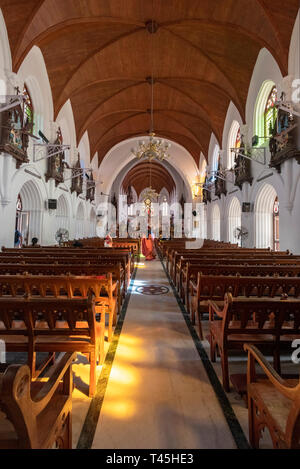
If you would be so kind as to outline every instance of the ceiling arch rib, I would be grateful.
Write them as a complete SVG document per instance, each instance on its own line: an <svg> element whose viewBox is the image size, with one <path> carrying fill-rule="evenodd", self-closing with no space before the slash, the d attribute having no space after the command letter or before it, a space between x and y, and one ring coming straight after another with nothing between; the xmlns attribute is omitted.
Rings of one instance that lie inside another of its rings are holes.
<svg viewBox="0 0 300 469"><path fill-rule="evenodd" d="M266 47L277 60L278 60L279 65L281 61L280 54L276 53L278 48L283 53L283 48L279 38L278 31L274 29L270 21L270 25L273 31L274 37L268 41L260 35L261 31L252 32L249 28L253 23L246 22L248 24L241 25L227 21L223 21L212 18L208 19L204 18L192 18L188 19L184 19L179 21L173 21L167 22L162 25L161 26L167 29L181 25L188 25L189 29L193 25L208 27L214 26L215 28L227 30L230 34L234 33L238 33L243 36L258 44L259 48ZM268 15L268 21L270 18ZM283 64L280 65L283 67Z"/></svg>
<svg viewBox="0 0 300 469"><path fill-rule="evenodd" d="M143 113L136 116L132 116L115 125L110 131L108 131L104 137L97 138L94 129L89 133L91 142L92 154L97 153L95 152L102 148L104 140L116 137L120 134L129 133L142 133L146 136L149 132L150 128L150 115L147 113ZM195 135L190 129L191 125L188 127L181 122L176 120L173 115L166 119L165 115L159 114L155 114L155 130L156 134L158 128L164 131L170 131L186 137L196 146L198 155L204 150L200 138L196 139ZM209 132L201 135L206 136L205 140L208 141ZM94 128L98 128L97 123Z"/></svg>
<svg viewBox="0 0 300 469"><path fill-rule="evenodd" d="M199 149L197 145L187 137L184 135L174 132L157 128L156 131L156 136L161 138L168 139L172 141L176 142L184 148L191 154L195 161L196 165L199 164ZM110 138L103 142L97 153L98 155L98 165L100 166L107 153L114 147L118 144L126 140L130 139L134 137L146 137L148 134L144 131L132 131L130 132L124 133ZM92 153L94 156L96 152L93 151Z"/></svg>
<svg viewBox="0 0 300 469"><path fill-rule="evenodd" d="M143 109L130 109L125 111L121 110L116 111L102 115L94 121L94 125L101 127L101 121L103 121L103 127L109 127L99 136L99 141L104 138L107 133L117 125L127 120L128 118L146 114ZM201 125L206 128L206 129L210 136L212 131L209 125L203 120L198 116L185 112L176 110L168 109L156 109L153 114L165 114L169 116L169 113L180 114L184 117L189 118L194 120L196 125ZM116 119L112 125L111 123L111 118ZM198 141L197 135L195 135L196 140Z"/></svg>
<svg viewBox="0 0 300 469"><path fill-rule="evenodd" d="M224 0L220 9L219 0L177 0L175 9L173 1L155 2L154 20L158 25L158 31L151 37L145 24L152 16L152 3L141 0L112 0L108 2L67 0L13 0L0 0L0 4L7 26L15 70L32 46L39 46L44 57L51 85L56 113L70 98L72 105L78 135L87 129L95 146L100 135L104 136L100 145L117 140L116 130L120 131L121 135L140 135L147 133L148 128L142 116L142 125L132 124L141 116L132 114L131 110L147 113L150 87L146 88L145 81L151 74L151 41L154 45L156 90L159 96L154 109L159 118L157 127L163 136L172 135L189 147L194 158L198 158L199 142L206 156L208 133L212 133L221 141L226 112L231 100L244 120L246 100L252 73L260 48L265 47L274 56L282 71L283 75L287 74L288 53L291 35L299 6L298 0L289 0L288 6L282 7L282 0L241 0L237 2ZM132 97L135 93L143 97L135 102ZM100 129L94 124L93 119L100 125ZM162 115L170 123L163 122Z"/></svg>
<svg viewBox="0 0 300 469"><path fill-rule="evenodd" d="M214 110L213 116L209 112L209 108L204 108L200 103L196 101L196 92L200 93L202 82L199 80L191 80L195 87L194 95L179 88L176 80L184 82L184 78L174 78L176 86L170 85L164 80L157 80L155 87L155 102L161 103L170 110L188 112L192 105L193 113L201 119L203 124L206 121L212 133L213 131L220 140L222 134L223 120L226 114L230 99L222 91L212 85L208 82L204 82L203 90L199 97L203 99L209 94ZM148 84L144 81L132 86L131 85L116 92L112 97L105 100L98 104L94 104L93 110L89 107L82 108L81 101L82 99L79 91L76 97L72 97L72 105L78 125L78 138L79 140L86 130L96 121L102 118L102 115L110 110L120 109L125 110L134 103L137 108L149 109L151 96L150 94L151 90ZM173 92L169 99L170 89L180 96L175 96ZM217 119L219 114L218 125L211 119ZM158 91L159 87L164 87L164 90ZM191 86L188 80L186 87ZM82 123L85 115L86 121ZM176 101L176 106L172 105ZM145 88L139 90L136 88Z"/></svg>
<svg viewBox="0 0 300 469"><path fill-rule="evenodd" d="M254 21L249 24L249 20L246 25L232 24L228 21L221 21L215 18L207 17L209 18L195 18L178 19L160 23L161 27L166 27L186 21L196 21L204 25L208 22L222 28L237 29L242 33L253 39L254 38L262 43L266 46L266 40L262 38L256 33L249 29L255 25ZM34 42L38 42L41 35L44 31L40 32L37 30L29 36L28 31L34 24L35 17L38 17L38 13L42 10L42 5L48 2L38 1L33 10L31 20L27 21L21 35L27 39L27 42L31 40L31 46ZM274 36L277 40L277 47L282 48L280 41L279 32L275 25L271 15L269 14L263 1L257 0L258 5L265 16L266 26L271 28ZM18 50L23 48L24 50L30 48L30 45L26 44L26 40L19 40L16 49L16 56L18 56ZM126 21L127 24L130 23L128 16L126 19L121 17L117 18L109 17L111 18L106 18L106 21L121 23ZM144 22L144 17L139 20L131 21L131 24L142 27ZM57 27L56 24L51 27L50 22L48 31ZM81 18L74 18L69 21L73 21L73 22L81 20ZM60 20L64 20L64 16L61 16ZM98 20L90 17L90 21L94 20ZM100 15L99 20L101 21L103 17ZM67 17L64 21L68 21Z"/></svg>
<svg viewBox="0 0 300 469"><path fill-rule="evenodd" d="M104 49L101 53L97 53L80 67L67 84L61 97L62 102L69 98L78 87L86 85L87 77L92 81L97 79L97 75L106 78L113 76L121 76L128 75L128 69L134 75L151 76L151 49L147 32L142 31L126 37ZM157 32L159 36L156 40L155 52L156 62L159 66L155 72L155 76L157 80L169 74L171 70L181 70L182 76L190 76L190 70L194 68L195 74L195 78L204 80L210 75L212 82L217 82L222 89L230 96L236 95L235 90L225 77L215 66L209 58L205 57L197 49L192 49L180 39L175 38L172 42L172 50L169 50L170 46L169 34L162 29ZM126 59L128 52L135 49L138 42L139 47L136 51L135 58L131 57L129 61ZM178 54L177 50L181 50L181 55ZM114 61L111 57L115 57Z"/></svg>
<svg viewBox="0 0 300 469"><path fill-rule="evenodd" d="M137 164L126 174L121 185L126 193L131 185L134 187L138 195L140 195L144 188L151 185L158 193L165 187L170 194L177 187L172 176L166 168L160 164L155 162L150 163L145 161Z"/></svg>
<svg viewBox="0 0 300 469"><path fill-rule="evenodd" d="M129 119L134 118L138 116L144 116L146 115L149 119L149 114L142 111L143 112L136 113L126 117L122 119L114 125L110 127L107 131L102 134L98 141L96 145L96 148L100 147L102 139L114 129L121 124L125 123ZM199 145L200 149L201 147L201 143L198 139L197 135L193 132L192 133L191 129L178 120L173 117L175 116L168 116L170 120L175 122L180 126L194 139L195 143ZM160 114L159 112L155 112L156 115Z"/></svg>

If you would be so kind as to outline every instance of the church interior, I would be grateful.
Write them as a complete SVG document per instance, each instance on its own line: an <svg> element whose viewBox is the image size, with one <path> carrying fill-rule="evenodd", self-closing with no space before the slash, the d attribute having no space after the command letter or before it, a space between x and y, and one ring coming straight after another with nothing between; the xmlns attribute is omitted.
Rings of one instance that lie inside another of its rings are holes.
<svg viewBox="0 0 300 469"><path fill-rule="evenodd" d="M187 450L222 449L300 449L300 9L299 0L102 0L0 0L0 449L86 449L109 450Z"/></svg>

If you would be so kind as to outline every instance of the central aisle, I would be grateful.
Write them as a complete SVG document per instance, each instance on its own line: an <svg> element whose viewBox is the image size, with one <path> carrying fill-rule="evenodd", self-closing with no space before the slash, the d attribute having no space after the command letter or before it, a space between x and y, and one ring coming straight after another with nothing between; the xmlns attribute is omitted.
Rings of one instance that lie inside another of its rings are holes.
<svg viewBox="0 0 300 469"><path fill-rule="evenodd" d="M171 449L236 448L233 438L214 392L166 276L159 260L139 265L120 338L107 387L93 443L94 449ZM168 288L156 289L154 294L141 294L141 287L149 287L153 285Z"/></svg>

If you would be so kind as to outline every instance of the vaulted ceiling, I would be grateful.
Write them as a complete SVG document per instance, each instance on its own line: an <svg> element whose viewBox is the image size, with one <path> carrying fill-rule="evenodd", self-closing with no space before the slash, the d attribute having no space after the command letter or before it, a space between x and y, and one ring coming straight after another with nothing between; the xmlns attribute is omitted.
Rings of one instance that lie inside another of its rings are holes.
<svg viewBox="0 0 300 469"><path fill-rule="evenodd" d="M164 187L170 195L176 188L174 180L167 169L159 163L151 162L141 162L134 166L126 175L122 184L125 193L128 193L129 187L133 186L138 196L140 195L143 190L147 187L152 187L159 194Z"/></svg>
<svg viewBox="0 0 300 469"><path fill-rule="evenodd" d="M207 156L211 132L221 142L224 122L229 103L233 100L243 119L251 76L260 48L265 47L272 53L284 75L288 74L288 52L292 30L299 6L299 0L152 0L123 0L13 0L0 0L0 5L6 22L13 59L13 67L16 72L33 45L39 46L45 59L52 89L56 117L66 101L70 99L73 108L78 142L87 129L90 140L92 157L98 150L99 164L112 146L129 137L144 135L149 131L150 117L151 87L148 82L152 72L151 50L153 46L154 56L154 123L156 134L174 140L185 147L193 156L198 165L201 150ZM153 19L158 28L154 35L150 33L146 23Z"/></svg>

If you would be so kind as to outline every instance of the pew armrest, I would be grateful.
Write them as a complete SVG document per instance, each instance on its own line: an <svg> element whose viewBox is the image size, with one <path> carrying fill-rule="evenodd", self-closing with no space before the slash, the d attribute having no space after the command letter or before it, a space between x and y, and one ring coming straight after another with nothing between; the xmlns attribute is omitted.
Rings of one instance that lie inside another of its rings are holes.
<svg viewBox="0 0 300 469"><path fill-rule="evenodd" d="M300 381L296 387L292 385L282 378L280 376L270 364L259 350L254 345L248 344L244 344L244 350L248 352L248 368L247 379L248 385L255 381L255 361L259 364L269 380L280 393L286 397L291 400L295 400L299 396L300 388Z"/></svg>
<svg viewBox="0 0 300 469"><path fill-rule="evenodd" d="M224 316L224 308L221 310L217 304L214 301L210 300L208 301L209 311L209 320L212 321L213 321L215 317L215 313L219 318L223 318Z"/></svg>
<svg viewBox="0 0 300 469"><path fill-rule="evenodd" d="M191 295L193 296L197 294L197 282L196 284L194 280L190 280L189 285Z"/></svg>

